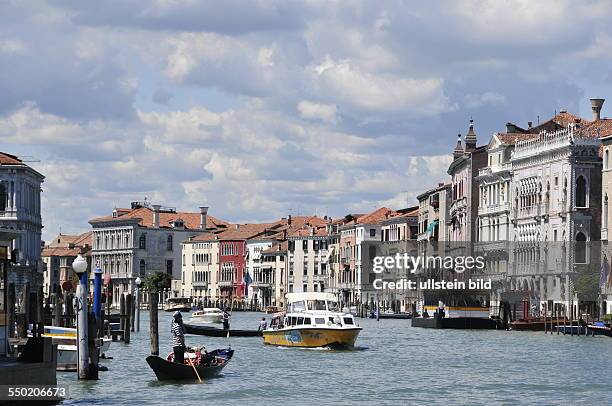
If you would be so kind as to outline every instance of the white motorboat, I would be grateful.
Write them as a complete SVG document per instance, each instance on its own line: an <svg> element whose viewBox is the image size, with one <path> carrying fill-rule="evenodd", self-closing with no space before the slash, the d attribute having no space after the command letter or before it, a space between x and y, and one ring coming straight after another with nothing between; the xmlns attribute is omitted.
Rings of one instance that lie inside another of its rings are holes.
<svg viewBox="0 0 612 406"><path fill-rule="evenodd" d="M200 322L207 323L222 323L223 313L222 309L214 308L203 308L205 309L195 311L191 314L191 318Z"/></svg>
<svg viewBox="0 0 612 406"><path fill-rule="evenodd" d="M51 326L45 326L43 336L52 338L53 343L58 345L58 350L57 371L76 371L77 367L77 332L75 328L71 328ZM109 349L112 340L108 338L102 338L100 345L100 355L106 354Z"/></svg>

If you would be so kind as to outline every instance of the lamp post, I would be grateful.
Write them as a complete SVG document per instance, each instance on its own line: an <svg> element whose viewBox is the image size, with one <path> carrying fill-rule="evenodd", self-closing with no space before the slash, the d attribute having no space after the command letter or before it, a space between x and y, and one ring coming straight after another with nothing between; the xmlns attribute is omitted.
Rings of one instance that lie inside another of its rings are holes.
<svg viewBox="0 0 612 406"><path fill-rule="evenodd" d="M136 306L136 332L140 332L140 288L142 281L140 277L137 277L135 281L136 287L135 308Z"/></svg>
<svg viewBox="0 0 612 406"><path fill-rule="evenodd" d="M77 348L78 354L78 379L89 379L89 360L88 337L88 317L87 288L88 284L87 267L87 262L85 258L79 254L72 264L72 268L80 279L79 292L77 299L77 338L78 344Z"/></svg>

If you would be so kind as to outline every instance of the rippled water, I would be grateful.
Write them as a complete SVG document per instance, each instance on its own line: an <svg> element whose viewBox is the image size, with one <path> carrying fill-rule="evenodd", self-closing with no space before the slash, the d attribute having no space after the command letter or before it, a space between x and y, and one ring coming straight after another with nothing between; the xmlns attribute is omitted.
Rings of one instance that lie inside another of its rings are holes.
<svg viewBox="0 0 612 406"><path fill-rule="evenodd" d="M357 341L358 349L354 351L304 350L263 346L260 337L229 339L235 355L221 377L199 384L160 384L144 359L149 354L148 313L142 312L141 333L132 333L132 344L112 343L109 353L115 359L103 361L110 371L100 373L100 381L78 382L75 373L58 373L58 382L70 385L71 398L66 404L174 404L178 401L193 404L225 404L248 405L288 403L297 404L330 404L335 403L390 404L608 404L611 382L612 339L605 337L576 337L527 332L442 330L411 328L408 320L358 320L363 329ZM256 328L263 314L234 312L232 328ZM170 314L160 311L160 350L164 357L171 349L169 334ZM187 345L205 345L209 349L228 346L228 339L196 336L187 336Z"/></svg>

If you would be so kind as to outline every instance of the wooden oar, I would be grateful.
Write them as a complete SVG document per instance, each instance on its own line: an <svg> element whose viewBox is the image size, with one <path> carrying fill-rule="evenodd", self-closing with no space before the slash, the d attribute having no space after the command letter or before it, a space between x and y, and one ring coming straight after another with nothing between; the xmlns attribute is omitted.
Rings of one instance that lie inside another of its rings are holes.
<svg viewBox="0 0 612 406"><path fill-rule="evenodd" d="M189 363L192 367L199 381L199 383L202 383L202 380L196 368L191 359L191 358L188 357L187 360L188 358Z"/></svg>

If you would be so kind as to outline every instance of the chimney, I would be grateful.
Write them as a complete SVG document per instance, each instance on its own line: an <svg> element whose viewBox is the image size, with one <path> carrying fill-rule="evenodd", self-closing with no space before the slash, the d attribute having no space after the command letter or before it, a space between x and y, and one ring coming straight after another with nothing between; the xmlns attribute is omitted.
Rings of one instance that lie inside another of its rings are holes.
<svg viewBox="0 0 612 406"><path fill-rule="evenodd" d="M506 125L506 132L509 133L515 133L519 132L517 126L514 124L510 122L507 122Z"/></svg>
<svg viewBox="0 0 612 406"><path fill-rule="evenodd" d="M200 206L200 229L206 230L207 226L207 216L208 206Z"/></svg>
<svg viewBox="0 0 612 406"><path fill-rule="evenodd" d="M238 230L240 225L239 224L235 224L235 230Z"/></svg>
<svg viewBox="0 0 612 406"><path fill-rule="evenodd" d="M600 120L600 115L602 107L604 103L605 99L593 98L591 98L592 116L593 121L597 121Z"/></svg>
<svg viewBox="0 0 612 406"><path fill-rule="evenodd" d="M531 129L533 125L533 122L532 121L528 121L528 129Z"/></svg>
<svg viewBox="0 0 612 406"><path fill-rule="evenodd" d="M292 215L288 215L288 217L287 224L290 225L292 224Z"/></svg>
<svg viewBox="0 0 612 406"><path fill-rule="evenodd" d="M159 213L161 208L161 205L153 205L153 225L155 228L159 228L160 224L160 217Z"/></svg>

